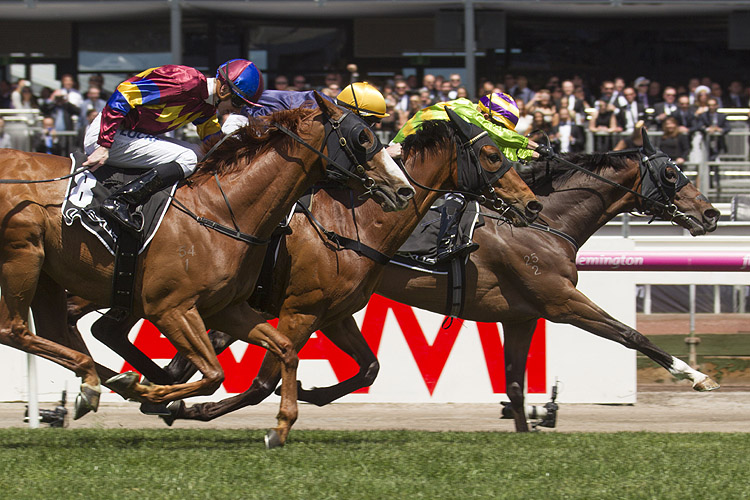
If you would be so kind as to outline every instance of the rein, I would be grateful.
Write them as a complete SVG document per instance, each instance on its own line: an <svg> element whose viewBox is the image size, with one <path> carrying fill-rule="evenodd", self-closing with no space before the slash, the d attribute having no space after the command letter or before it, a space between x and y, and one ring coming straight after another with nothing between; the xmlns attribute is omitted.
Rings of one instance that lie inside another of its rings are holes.
<svg viewBox="0 0 750 500"><path fill-rule="evenodd" d="M379 264L384 265L388 264L392 258L364 244L359 239L355 240L338 234L333 231L327 230L317 218L312 214L310 210L301 203L297 203L297 206L317 229L321 233L331 242L336 246L336 250L345 249L352 250L370 259ZM352 210L354 214L354 208Z"/></svg>

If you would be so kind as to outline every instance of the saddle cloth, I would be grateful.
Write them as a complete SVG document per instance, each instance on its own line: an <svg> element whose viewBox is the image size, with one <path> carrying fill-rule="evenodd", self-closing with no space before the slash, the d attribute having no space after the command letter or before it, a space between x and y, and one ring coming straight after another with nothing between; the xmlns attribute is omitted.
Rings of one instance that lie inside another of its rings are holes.
<svg viewBox="0 0 750 500"><path fill-rule="evenodd" d="M437 257L441 224L445 210L442 197L430 209L407 240L400 248L392 260L393 263L418 267L423 269L436 270L437 264ZM465 210L456 215L460 217L457 241L468 242L472 240L475 229L484 225L484 220L479 209L479 204L475 201L466 202Z"/></svg>
<svg viewBox="0 0 750 500"><path fill-rule="evenodd" d="M75 221L79 220L82 227L92 234L114 255L118 238L123 230L120 226L105 219L101 212L101 204L115 189L143 174L147 170L133 169L124 170L105 165L92 172L86 170L70 178L63 205L62 216L66 227L72 227ZM143 251L155 234L162 221L176 188L176 184L154 194L141 209L144 220L143 238L138 253ZM71 155L72 161L71 174L78 169L86 157L82 155Z"/></svg>

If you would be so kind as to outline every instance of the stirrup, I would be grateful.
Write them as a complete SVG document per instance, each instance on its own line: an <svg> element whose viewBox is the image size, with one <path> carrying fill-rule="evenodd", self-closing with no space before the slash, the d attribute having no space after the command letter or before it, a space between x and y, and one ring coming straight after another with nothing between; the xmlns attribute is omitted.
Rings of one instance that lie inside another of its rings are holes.
<svg viewBox="0 0 750 500"><path fill-rule="evenodd" d="M114 198L105 200L101 207L104 212L114 219L125 229L138 233L142 232L146 220L140 212L130 212L130 205L123 201Z"/></svg>

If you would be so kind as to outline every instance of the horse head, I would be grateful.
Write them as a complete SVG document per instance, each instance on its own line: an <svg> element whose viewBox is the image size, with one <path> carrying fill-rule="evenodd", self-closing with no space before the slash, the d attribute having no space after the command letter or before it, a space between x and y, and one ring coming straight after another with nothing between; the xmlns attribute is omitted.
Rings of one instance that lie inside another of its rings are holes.
<svg viewBox="0 0 750 500"><path fill-rule="evenodd" d="M654 147L649 140L647 131L643 127L642 132L643 142L641 164L642 188L642 194L649 199L645 204L653 215L672 221L688 230L692 236L702 235L715 230L721 213L712 206L708 199L691 183L677 165L664 153Z"/></svg>
<svg viewBox="0 0 750 500"><path fill-rule="evenodd" d="M326 125L327 134L324 147L335 165L328 164L329 171L336 165L344 165L348 176L358 178L361 182L351 186L355 189L361 189L362 185L380 204L383 211L395 211L404 209L415 192L403 173L384 148L379 139L359 116L339 107L315 92L315 98L322 113L327 118Z"/></svg>
<svg viewBox="0 0 750 500"><path fill-rule="evenodd" d="M459 154L457 173L457 184L460 190L478 194L483 193L482 200L484 205L493 210L498 211L512 223L517 226L525 226L534 221L542 209L542 205L530 189L490 138L485 131L461 118L450 108L444 108L462 144L461 151L466 154Z"/></svg>

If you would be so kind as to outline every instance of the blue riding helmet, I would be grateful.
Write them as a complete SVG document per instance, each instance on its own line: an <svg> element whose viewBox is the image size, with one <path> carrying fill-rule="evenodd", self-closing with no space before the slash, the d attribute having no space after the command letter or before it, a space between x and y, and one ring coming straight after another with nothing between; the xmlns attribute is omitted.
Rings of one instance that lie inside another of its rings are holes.
<svg viewBox="0 0 750 500"><path fill-rule="evenodd" d="M235 59L226 62L219 67L216 74L218 79L229 84L233 95L233 103L236 107L240 107L245 104L254 105L264 90L264 84L262 75L254 63L244 59Z"/></svg>

